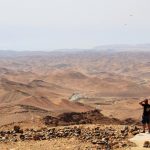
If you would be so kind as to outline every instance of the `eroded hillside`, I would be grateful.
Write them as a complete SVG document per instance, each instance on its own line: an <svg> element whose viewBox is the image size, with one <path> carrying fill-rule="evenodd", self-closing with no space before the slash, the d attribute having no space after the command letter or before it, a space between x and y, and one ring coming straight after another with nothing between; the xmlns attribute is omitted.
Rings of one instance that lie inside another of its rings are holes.
<svg viewBox="0 0 150 150"><path fill-rule="evenodd" d="M105 50L101 51L92 49L94 50L65 51L43 52L11 52L11 56L6 52L0 52L0 106L2 119L1 124L9 123L14 121L21 121L34 118L35 117L42 117L46 114L51 114L56 115L65 112L78 112L87 111L95 108L101 109L104 114L110 117L124 118L123 119L131 117L138 119L142 109L137 105L139 100L149 96L150 88L150 60L149 62L150 55L150 51L107 51ZM131 115L130 112L136 112L135 115ZM71 98L73 94L75 98Z"/></svg>

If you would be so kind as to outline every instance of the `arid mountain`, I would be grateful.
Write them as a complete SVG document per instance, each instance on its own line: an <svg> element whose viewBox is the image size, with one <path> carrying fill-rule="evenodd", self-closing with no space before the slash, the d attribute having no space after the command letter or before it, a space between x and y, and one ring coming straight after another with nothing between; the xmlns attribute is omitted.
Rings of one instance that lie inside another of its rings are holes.
<svg viewBox="0 0 150 150"><path fill-rule="evenodd" d="M140 107L136 105L141 98L145 97L149 97L150 87L150 53L148 45L146 46L136 47L124 46L118 46L115 50L115 46L107 47L99 47L89 50L79 50L75 51L71 50L64 50L48 52L27 52L5 51L0 51L0 108L1 112L0 114L4 119L0 124L9 123L15 120L12 118L18 118L17 121L27 120L28 118L44 116L46 114L59 114L63 112L70 112L74 111L78 112L87 111L93 109L92 107L101 109L104 114L109 116L114 113L118 118L121 117L127 118L130 114L126 115L120 113L123 105L125 105L132 100L131 107L126 107L124 111L129 112L133 107L135 112L139 111ZM73 98L75 101L70 100L72 95L77 98ZM140 116L136 115L132 117L137 118ZM139 50L134 51L137 47Z"/></svg>

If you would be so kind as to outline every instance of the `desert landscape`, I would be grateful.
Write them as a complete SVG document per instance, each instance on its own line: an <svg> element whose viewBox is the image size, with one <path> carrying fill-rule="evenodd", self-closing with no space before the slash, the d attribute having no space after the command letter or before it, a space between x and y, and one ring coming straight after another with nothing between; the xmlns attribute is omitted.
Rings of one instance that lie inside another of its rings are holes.
<svg viewBox="0 0 150 150"><path fill-rule="evenodd" d="M123 1L117 0L17 0L0 0L0 104L0 150L143 150L150 149L150 128L149 124L150 120L149 113L150 115L150 21L149 17L150 11L149 7L150 5L150 0L127 0Z"/></svg>
<svg viewBox="0 0 150 150"><path fill-rule="evenodd" d="M63 126L62 127L82 124L86 129L90 124L99 125L112 125L120 129L127 125L131 126L136 125L140 125L142 111L142 107L138 103L145 98L150 98L149 91L150 93L150 50L150 45L135 45L137 46L123 45L115 46L100 46L92 49L62 50L57 50L49 52L32 51L0 51L0 115L1 137L1 141L9 141L7 136L3 139L2 131L10 129L11 131L14 126L18 126L24 129L28 128L38 129L50 127ZM88 140L78 147L70 147L69 149L98 149L98 147L92 147ZM47 141L42 141L45 143L36 144L32 141L28 149L38 149L41 144L41 149L49 149L47 148L42 148ZM11 144L4 144L2 149L10 149L15 146L12 142ZM16 150L24 149L26 142L22 142L19 147L13 148ZM56 141L56 147L53 147L54 150L59 148L59 143L63 143L63 142L52 140L53 146ZM72 142L78 143L79 141L72 136L68 145ZM128 138L140 132L138 128L131 134ZM129 148L134 143L126 144ZM126 146L116 147L117 148L127 148ZM64 146L60 145L63 149L68 149ZM127 138L127 134L123 136Z"/></svg>

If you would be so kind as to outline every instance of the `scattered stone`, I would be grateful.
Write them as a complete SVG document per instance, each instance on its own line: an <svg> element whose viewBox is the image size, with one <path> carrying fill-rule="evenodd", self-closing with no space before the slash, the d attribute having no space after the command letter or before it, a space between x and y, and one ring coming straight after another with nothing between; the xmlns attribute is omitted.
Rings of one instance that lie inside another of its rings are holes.
<svg viewBox="0 0 150 150"><path fill-rule="evenodd" d="M23 131L21 129L20 131L20 126L14 126L14 129L15 133L19 133Z"/></svg>
<svg viewBox="0 0 150 150"><path fill-rule="evenodd" d="M150 148L150 141L145 141L143 147L148 148Z"/></svg>
<svg viewBox="0 0 150 150"><path fill-rule="evenodd" d="M139 132L139 128L135 127L123 126L123 128L122 129L118 129L111 127L99 128L101 127L89 128L84 128L81 126L70 126L58 128L57 127L49 128L42 128L38 130L32 129L28 129L22 130L21 131L20 126L14 126L14 129L12 130L4 131L0 131L0 142L9 142L26 141L33 140L37 141L44 140L49 140L57 138L73 138L71 137L77 138L83 142L90 142L95 146L97 147L97 150L104 149L108 149L106 148L113 149L129 147L133 146L132 144L128 142L128 137L129 139L131 135L128 133L132 133L132 137L135 133L138 133ZM144 147L149 147L146 145L146 143Z"/></svg>
<svg viewBox="0 0 150 150"><path fill-rule="evenodd" d="M25 139L25 135L21 134L20 137L20 138L23 142Z"/></svg>

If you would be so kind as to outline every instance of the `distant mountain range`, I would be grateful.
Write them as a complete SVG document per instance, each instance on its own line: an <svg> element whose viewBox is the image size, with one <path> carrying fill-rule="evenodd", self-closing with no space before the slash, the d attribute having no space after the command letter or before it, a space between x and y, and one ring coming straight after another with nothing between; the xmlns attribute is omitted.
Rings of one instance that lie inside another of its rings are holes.
<svg viewBox="0 0 150 150"><path fill-rule="evenodd" d="M4 56L19 55L19 56L32 54L33 55L40 55L41 53L46 54L50 52L50 53L67 52L78 52L83 51L96 50L107 51L105 50L110 51L131 51L135 50L142 51L149 51L150 49L150 44L137 44L133 45L125 44L118 44L113 45L102 45L98 46L88 49L80 49L76 48L68 49L57 49L48 51L48 50L35 51L29 50L20 51L12 50L0 50L0 55Z"/></svg>
<svg viewBox="0 0 150 150"><path fill-rule="evenodd" d="M122 44L118 45L103 45L95 47L94 48L94 49L101 50L109 50L112 51L110 50L115 51L131 51L135 50L142 51L149 51L150 49L150 44L139 44L133 45Z"/></svg>

